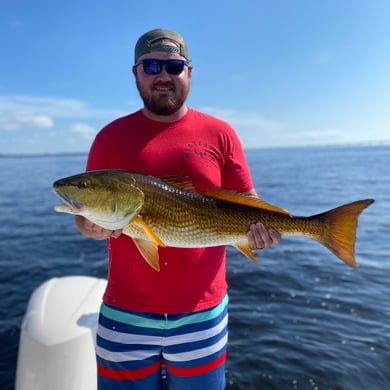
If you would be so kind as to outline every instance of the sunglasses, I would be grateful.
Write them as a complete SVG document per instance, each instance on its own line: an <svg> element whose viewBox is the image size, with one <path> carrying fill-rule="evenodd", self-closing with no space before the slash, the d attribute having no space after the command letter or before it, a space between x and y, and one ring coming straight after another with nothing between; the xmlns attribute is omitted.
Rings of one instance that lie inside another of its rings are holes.
<svg viewBox="0 0 390 390"><path fill-rule="evenodd" d="M136 62L134 66L143 65L144 72L149 75L156 75L162 72L162 66L165 65L165 69L168 74L173 75L179 75L184 70L184 65L189 66L189 62L183 60L169 59L171 60L148 59L144 59Z"/></svg>

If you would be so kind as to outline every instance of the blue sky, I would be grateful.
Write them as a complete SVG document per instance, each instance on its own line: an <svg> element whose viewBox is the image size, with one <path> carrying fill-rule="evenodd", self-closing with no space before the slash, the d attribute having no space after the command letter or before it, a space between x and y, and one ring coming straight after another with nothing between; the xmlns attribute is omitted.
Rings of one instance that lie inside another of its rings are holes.
<svg viewBox="0 0 390 390"><path fill-rule="evenodd" d="M213 0L182 1L84 0L2 0L0 6L0 153L33 153L86 152L98 130L113 119L139 109L141 104L131 71L134 44L140 35L152 28L165 27L181 32L187 42L193 67L192 86L187 105L226 120L235 128L245 148L328 144L373 143L390 142L390 0L243 0L239 1Z"/></svg>

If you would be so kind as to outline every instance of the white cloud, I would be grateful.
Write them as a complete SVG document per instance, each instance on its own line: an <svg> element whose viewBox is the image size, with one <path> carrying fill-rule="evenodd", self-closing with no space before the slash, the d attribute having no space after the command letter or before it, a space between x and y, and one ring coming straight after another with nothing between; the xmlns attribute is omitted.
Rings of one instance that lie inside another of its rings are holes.
<svg viewBox="0 0 390 390"><path fill-rule="evenodd" d="M54 126L54 121L60 119L72 119L76 120L80 118L109 119L124 115L123 111L106 109L99 109L91 107L84 101L76 99L69 99L48 97L32 96L25 96L0 96L0 131L25 129L34 128L50 128Z"/></svg>
<svg viewBox="0 0 390 390"><path fill-rule="evenodd" d="M258 114L249 112L238 112L234 110L228 109L224 109L213 107L204 107L200 110L202 111L219 118L227 122L234 127L238 129L239 127L243 131L248 130L257 131L261 130L272 131L279 130L283 127L282 124Z"/></svg>
<svg viewBox="0 0 390 390"><path fill-rule="evenodd" d="M71 126L70 131L73 134L82 138L87 139L92 139L96 133L97 131L95 128L87 124L83 123L76 123Z"/></svg>
<svg viewBox="0 0 390 390"><path fill-rule="evenodd" d="M321 129L317 130L311 130L300 133L300 137L303 137L307 139L314 140L330 140L339 139L343 137L344 133L339 129Z"/></svg>
<svg viewBox="0 0 390 390"><path fill-rule="evenodd" d="M46 129L54 127L54 121L50 116L46 115L38 115L31 113L13 113L0 117L0 131L19 130L17 129L27 128Z"/></svg>
<svg viewBox="0 0 390 390"><path fill-rule="evenodd" d="M227 122L234 128L238 135L242 144L245 148L262 147L270 146L272 144L279 144L281 136L285 130L285 126L281 123L254 112L246 112L229 109L225 109L213 107L204 107L199 110L219 118Z"/></svg>

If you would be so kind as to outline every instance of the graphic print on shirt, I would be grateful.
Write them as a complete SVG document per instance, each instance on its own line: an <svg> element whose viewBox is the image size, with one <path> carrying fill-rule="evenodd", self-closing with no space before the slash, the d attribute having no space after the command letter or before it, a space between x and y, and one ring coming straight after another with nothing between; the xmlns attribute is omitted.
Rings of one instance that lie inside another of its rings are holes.
<svg viewBox="0 0 390 390"><path fill-rule="evenodd" d="M212 149L211 145L206 142L204 142L201 140L195 141L195 140L190 143L186 145L188 146L184 149L184 157L186 158L190 158L193 156L199 156L200 158L204 158L208 157L213 161L217 160L216 159Z"/></svg>

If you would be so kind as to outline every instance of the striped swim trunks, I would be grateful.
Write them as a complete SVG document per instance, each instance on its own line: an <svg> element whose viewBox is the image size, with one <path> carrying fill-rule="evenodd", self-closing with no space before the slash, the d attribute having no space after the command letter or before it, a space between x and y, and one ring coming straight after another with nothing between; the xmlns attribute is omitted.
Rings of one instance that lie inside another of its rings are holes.
<svg viewBox="0 0 390 390"><path fill-rule="evenodd" d="M228 333L227 329L228 315L228 296L226 295L220 304L210 309L193 313L179 314L160 314L142 313L122 310L102 303L98 324L96 349L98 369L98 390L148 389L153 390L165 389L174 390L191 390L195 389L210 390L223 390L226 384L224 368L225 364Z"/></svg>

